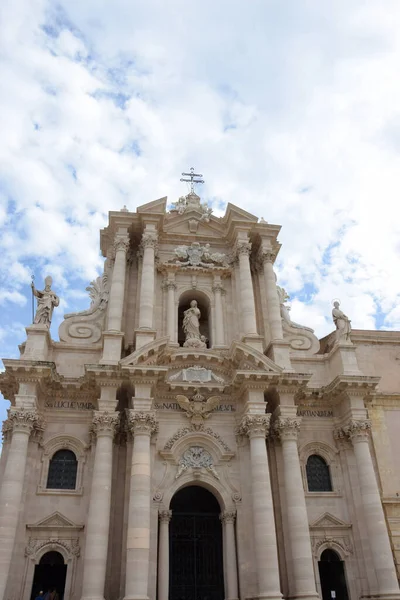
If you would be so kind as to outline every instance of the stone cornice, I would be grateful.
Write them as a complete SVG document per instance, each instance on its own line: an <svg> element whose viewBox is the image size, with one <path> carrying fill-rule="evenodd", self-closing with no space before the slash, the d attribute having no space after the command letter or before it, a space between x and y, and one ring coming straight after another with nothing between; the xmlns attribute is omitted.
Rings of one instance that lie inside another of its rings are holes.
<svg viewBox="0 0 400 600"><path fill-rule="evenodd" d="M359 396L364 398L376 395L376 388L380 380L380 377L340 375L333 379L330 383L325 386L317 387L309 386L302 389L300 400L309 399L332 400L330 401L340 400L344 395L353 396Z"/></svg>

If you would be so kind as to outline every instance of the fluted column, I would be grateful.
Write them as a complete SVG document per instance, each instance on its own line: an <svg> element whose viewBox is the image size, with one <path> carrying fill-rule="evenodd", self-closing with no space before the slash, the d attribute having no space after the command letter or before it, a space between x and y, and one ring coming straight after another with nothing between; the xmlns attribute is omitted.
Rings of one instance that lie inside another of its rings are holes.
<svg viewBox="0 0 400 600"><path fill-rule="evenodd" d="M141 249L143 253L143 260L141 278L139 312L139 329L153 329L154 292L155 266L155 252L157 244L157 235L155 231L150 230L143 233L141 243Z"/></svg>
<svg viewBox="0 0 400 600"><path fill-rule="evenodd" d="M263 264L263 268L266 292L266 296L268 311L269 321L271 329L271 334L272 340L282 340L283 338L282 321L280 311L280 305L276 287L276 280L273 265L276 255L269 250L261 249L259 256Z"/></svg>
<svg viewBox="0 0 400 600"><path fill-rule="evenodd" d="M224 327L223 313L222 300L222 294L225 293L221 283L219 280L215 280L212 289L214 293L215 305L215 343L212 345L220 346L225 344Z"/></svg>
<svg viewBox="0 0 400 600"><path fill-rule="evenodd" d="M292 575L289 585L290 597L297 598L319 598L316 589L307 512L297 445L297 438L302 418L289 418L279 417L274 426L274 432L279 436L282 446L284 487L287 515L287 545L290 553L292 565Z"/></svg>
<svg viewBox="0 0 400 600"><path fill-rule="evenodd" d="M172 510L163 510L159 512L159 538L158 561L158 600L168 600L169 594L169 525L172 515Z"/></svg>
<svg viewBox="0 0 400 600"><path fill-rule="evenodd" d="M276 534L267 450L266 445L266 437L269 431L270 415L246 415L243 419L238 432L242 435L249 435L250 441L251 479L254 535L258 585L258 599L277 599L281 598Z"/></svg>
<svg viewBox="0 0 400 600"><path fill-rule="evenodd" d="M171 343L176 342L177 338L176 322L175 313L175 297L176 285L173 280L167 280L166 284L167 290L167 334L169 337Z"/></svg>
<svg viewBox="0 0 400 600"><path fill-rule="evenodd" d="M236 516L236 511L224 511L220 516L224 529L224 550L226 574L226 585L227 587L225 595L226 600L238 600L238 594L237 564L236 551L236 546L234 525Z"/></svg>
<svg viewBox="0 0 400 600"><path fill-rule="evenodd" d="M129 239L127 235L117 235L114 242L115 256L115 260L112 274L112 278L109 297L108 320L108 331L121 331L123 309L125 290L126 268L126 256L129 245Z"/></svg>
<svg viewBox="0 0 400 600"><path fill-rule="evenodd" d="M13 430L0 490L0 599L3 599L9 574L15 539L24 482L29 438L32 430L38 423L39 418L35 410L26 410L11 408L4 426L8 430Z"/></svg>
<svg viewBox="0 0 400 600"><path fill-rule="evenodd" d="M128 512L127 554L125 600L148 600L148 593L150 534L151 465L150 446L151 435L157 431L157 424L154 413L131 410L127 410L128 427L134 438L131 469L129 507Z"/></svg>
<svg viewBox="0 0 400 600"><path fill-rule="evenodd" d="M371 425L369 421L360 421L352 420L347 426L335 432L336 437L348 436L352 442L356 459L357 468L365 522L367 527L370 548L378 585L378 590L372 590L374 595L385 596L394 594L399 598L399 587L389 537L377 482L369 446L369 440Z"/></svg>
<svg viewBox="0 0 400 600"><path fill-rule="evenodd" d="M236 245L236 252L238 257L239 263L240 293L241 297L241 310L243 327L245 335L257 335L256 318L253 286L249 259L251 250L251 243L243 240L239 240Z"/></svg>
<svg viewBox="0 0 400 600"><path fill-rule="evenodd" d="M113 439L119 417L118 413L112 413L96 411L93 420L92 432L97 436L95 453L87 525L83 569L82 600L103 600L107 562L110 516L112 477L112 461Z"/></svg>

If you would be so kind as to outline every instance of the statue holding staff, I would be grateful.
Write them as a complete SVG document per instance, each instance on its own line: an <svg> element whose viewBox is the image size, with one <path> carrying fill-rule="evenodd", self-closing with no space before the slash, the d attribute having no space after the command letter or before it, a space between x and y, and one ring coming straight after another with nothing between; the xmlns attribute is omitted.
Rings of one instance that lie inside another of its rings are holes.
<svg viewBox="0 0 400 600"><path fill-rule="evenodd" d="M333 304L334 307L332 311L332 315L333 321L336 327L336 338L338 342L343 337L346 341L350 339L351 325L351 321L339 308L340 304L337 300Z"/></svg>
<svg viewBox="0 0 400 600"><path fill-rule="evenodd" d="M34 324L43 324L50 327L51 323L52 315L54 308L59 306L59 297L51 290L52 280L51 276L47 276L45 279L45 288L41 291L36 289L33 280L31 284L32 293L37 299L37 307L34 319Z"/></svg>

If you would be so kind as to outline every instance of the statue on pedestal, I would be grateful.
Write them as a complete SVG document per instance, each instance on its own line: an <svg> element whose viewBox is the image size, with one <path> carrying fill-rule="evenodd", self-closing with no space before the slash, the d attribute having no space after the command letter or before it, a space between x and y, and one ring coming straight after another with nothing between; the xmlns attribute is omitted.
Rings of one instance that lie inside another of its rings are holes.
<svg viewBox="0 0 400 600"><path fill-rule="evenodd" d="M183 325L182 324L186 339L183 345L187 347L206 348L206 337L200 334L199 321L201 317L201 313L197 305L197 301L193 299L190 303L190 308L184 311Z"/></svg>
<svg viewBox="0 0 400 600"><path fill-rule="evenodd" d="M336 337L337 341L341 341L342 338L347 341L350 339L351 325L351 320L339 309L340 303L336 300L333 305L332 315L333 321L336 327Z"/></svg>
<svg viewBox="0 0 400 600"><path fill-rule="evenodd" d="M52 278L50 275L45 278L45 287L43 291L37 290L34 285L33 280L31 285L33 294L37 299L37 307L34 319L34 324L43 324L50 327L54 307L59 307L59 297L51 290Z"/></svg>

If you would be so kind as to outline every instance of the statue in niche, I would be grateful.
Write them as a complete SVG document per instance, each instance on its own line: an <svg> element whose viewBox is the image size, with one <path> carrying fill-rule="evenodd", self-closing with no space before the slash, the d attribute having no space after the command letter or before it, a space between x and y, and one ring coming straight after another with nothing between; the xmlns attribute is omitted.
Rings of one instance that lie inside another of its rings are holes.
<svg viewBox="0 0 400 600"><path fill-rule="evenodd" d="M277 291L279 299L280 306L280 310L281 318L283 322L288 324L290 327L294 328L307 330L313 333L314 329L304 326L292 321L289 314L290 307L286 306L285 303L290 298L285 289L277 285Z"/></svg>
<svg viewBox="0 0 400 600"><path fill-rule="evenodd" d="M201 313L197 305L197 301L193 299L190 303L190 308L184 311L183 323L182 324L185 335L185 341L183 345L185 347L206 348L206 337L200 334L199 323L201 317Z"/></svg>
<svg viewBox="0 0 400 600"><path fill-rule="evenodd" d="M52 276L47 276L45 279L45 287L43 291L37 290L34 285L33 280L31 285L33 294L37 299L37 307L34 319L34 324L43 324L50 327L51 323L52 315L54 308L59 306L59 297L51 290L52 280Z"/></svg>
<svg viewBox="0 0 400 600"><path fill-rule="evenodd" d="M351 321L339 308L340 304L337 300L333 304L334 307L332 311L332 315L333 321L336 327L336 338L339 342L342 338L347 341L350 339L351 325Z"/></svg>

